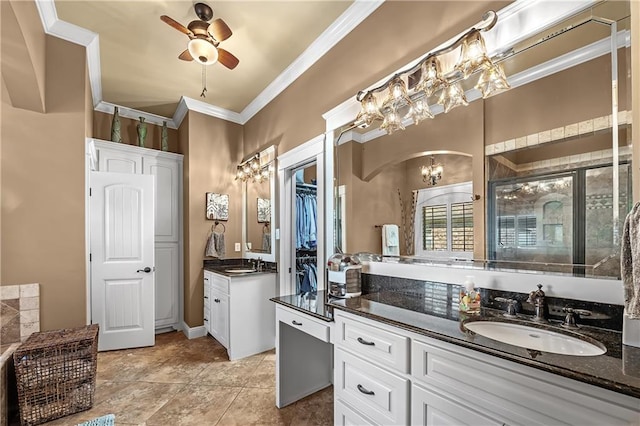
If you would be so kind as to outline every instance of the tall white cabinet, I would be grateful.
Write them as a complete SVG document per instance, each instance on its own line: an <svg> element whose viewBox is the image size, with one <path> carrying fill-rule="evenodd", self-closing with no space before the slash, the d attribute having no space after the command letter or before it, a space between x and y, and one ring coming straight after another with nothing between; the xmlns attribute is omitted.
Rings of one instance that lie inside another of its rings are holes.
<svg viewBox="0 0 640 426"><path fill-rule="evenodd" d="M182 197L183 175L183 155L129 145L93 139L87 142L94 147L93 156L94 163L92 168L97 171L154 175L155 179L155 325L156 331L169 328L181 329L182 315L183 240L182 233Z"/></svg>

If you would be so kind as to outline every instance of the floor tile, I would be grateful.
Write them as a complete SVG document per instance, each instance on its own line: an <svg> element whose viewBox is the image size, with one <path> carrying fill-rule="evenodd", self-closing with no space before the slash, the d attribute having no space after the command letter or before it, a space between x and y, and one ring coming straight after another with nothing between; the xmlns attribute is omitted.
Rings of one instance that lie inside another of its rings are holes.
<svg viewBox="0 0 640 426"><path fill-rule="evenodd" d="M193 383L208 385L236 387L242 387L246 385L260 363L261 359L255 359L247 358L236 361L225 361L215 362L204 368L194 380Z"/></svg>
<svg viewBox="0 0 640 426"><path fill-rule="evenodd" d="M220 419L239 393L242 388L236 388L212 386L192 385L187 385L179 392L166 404L150 418L146 422L146 426L177 425L184 426L191 425L195 426L208 425L215 425Z"/></svg>
<svg viewBox="0 0 640 426"><path fill-rule="evenodd" d="M333 425L333 386L328 387L305 398L295 403L294 412L291 423L293 425L312 425L316 426L329 425Z"/></svg>
<svg viewBox="0 0 640 426"><path fill-rule="evenodd" d="M246 387L257 388L275 388L276 384L275 379L275 368L276 366L275 361L269 360L265 358L258 366L254 372L250 377L245 385Z"/></svg>
<svg viewBox="0 0 640 426"><path fill-rule="evenodd" d="M239 394L228 409L217 425L289 425L295 410L295 405L279 409L275 406L275 388L269 388L263 389L255 388L244 388Z"/></svg>

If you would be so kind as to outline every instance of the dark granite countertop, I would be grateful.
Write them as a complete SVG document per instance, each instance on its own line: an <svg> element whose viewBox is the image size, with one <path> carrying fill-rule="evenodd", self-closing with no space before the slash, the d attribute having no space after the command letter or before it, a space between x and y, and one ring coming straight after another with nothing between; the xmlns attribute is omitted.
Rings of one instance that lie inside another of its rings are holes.
<svg viewBox="0 0 640 426"><path fill-rule="evenodd" d="M205 270L228 277L244 277L252 275L273 274L277 272L269 270L247 272L229 272L226 270L241 268L241 266L235 266L215 267L207 266L209 267L204 267L204 271Z"/></svg>
<svg viewBox="0 0 640 426"><path fill-rule="evenodd" d="M229 277L243 277L260 274L272 274L277 272L277 264L269 262L264 262L264 268L259 272L255 271L251 272L228 272L228 270L239 269L252 269L251 261L247 259L238 258L236 259L226 259L222 260L218 259L208 259L203 261L203 269L212 272Z"/></svg>
<svg viewBox="0 0 640 426"><path fill-rule="evenodd" d="M326 291L320 291L315 295L308 293L301 295L291 295L275 297L269 300L274 302L312 316L321 320L329 322L333 321L333 308L329 305L325 304L326 296Z"/></svg>
<svg viewBox="0 0 640 426"><path fill-rule="evenodd" d="M604 388L640 399L640 348L623 345L621 333L592 327L581 327L578 332L602 343L607 349L606 354L595 356L574 356L535 351L503 343L467 331L462 324L466 321L499 320L536 326L533 322L522 319L509 320L503 317L502 312L492 309L483 309L479 315L465 316L452 306L445 307L432 305L429 300L415 298L396 292L387 292L383 291L349 299L334 299L329 302L330 307L375 320L413 332L479 351L508 360ZM567 334L572 333L556 325L550 324L554 331Z"/></svg>

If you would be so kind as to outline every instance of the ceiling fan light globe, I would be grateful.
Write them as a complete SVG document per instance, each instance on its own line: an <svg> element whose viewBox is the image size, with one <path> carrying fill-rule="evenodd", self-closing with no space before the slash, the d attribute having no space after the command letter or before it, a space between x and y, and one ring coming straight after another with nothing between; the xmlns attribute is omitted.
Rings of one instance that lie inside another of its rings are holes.
<svg viewBox="0 0 640 426"><path fill-rule="evenodd" d="M195 61L203 65L211 65L218 61L218 50L213 44L206 40L197 38L189 41L188 48L189 52Z"/></svg>

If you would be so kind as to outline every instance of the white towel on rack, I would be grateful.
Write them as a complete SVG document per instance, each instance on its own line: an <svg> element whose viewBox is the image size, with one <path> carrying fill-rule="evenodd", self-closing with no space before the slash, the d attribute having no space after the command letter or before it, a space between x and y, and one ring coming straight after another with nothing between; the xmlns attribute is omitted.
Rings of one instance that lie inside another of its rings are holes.
<svg viewBox="0 0 640 426"><path fill-rule="evenodd" d="M382 227L382 252L383 256L399 256L399 229L397 225L393 224L384 224Z"/></svg>
<svg viewBox="0 0 640 426"><path fill-rule="evenodd" d="M634 205L634 206L625 219L623 231L621 253L621 264L622 278L624 289L624 299L625 313L629 319L633 319L640 320L640 201Z"/></svg>

